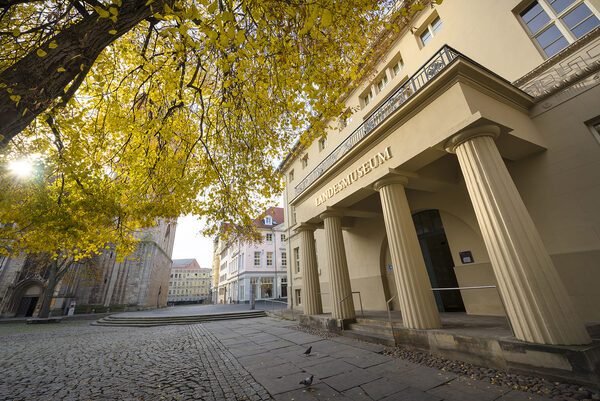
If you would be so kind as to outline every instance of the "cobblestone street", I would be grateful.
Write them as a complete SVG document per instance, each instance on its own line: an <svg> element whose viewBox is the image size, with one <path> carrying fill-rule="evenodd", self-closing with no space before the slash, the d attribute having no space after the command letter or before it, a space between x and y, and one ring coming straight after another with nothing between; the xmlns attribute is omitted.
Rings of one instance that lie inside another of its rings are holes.
<svg viewBox="0 0 600 401"><path fill-rule="evenodd" d="M207 331L203 325L169 326L150 328L106 327L90 326L88 322L75 322L56 325L28 325L20 324L0 325L0 398L4 400L234 400L266 400L271 398L263 387L254 380L214 336Z"/></svg>
<svg viewBox="0 0 600 401"><path fill-rule="evenodd" d="M257 318L190 325L143 328L89 326L89 322L65 322L55 325L0 324L0 399L5 400L285 400L291 401L312 400L482 400L541 401L543 397L481 382L383 355L381 346L359 342L343 337L327 339L289 328L295 323L271 318ZM314 383L307 389L298 382L309 375L314 375ZM302 355L308 346L312 346L311 356Z"/></svg>

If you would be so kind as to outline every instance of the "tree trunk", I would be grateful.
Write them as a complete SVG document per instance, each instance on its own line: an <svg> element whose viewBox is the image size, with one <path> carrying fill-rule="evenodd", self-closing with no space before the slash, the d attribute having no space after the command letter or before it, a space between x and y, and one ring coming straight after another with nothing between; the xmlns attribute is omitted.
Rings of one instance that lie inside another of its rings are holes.
<svg viewBox="0 0 600 401"><path fill-rule="evenodd" d="M126 33L154 12L163 12L163 5L167 0L155 1L146 6L147 0L124 0L115 23L110 18L100 18L97 12L92 13L73 25L63 30L40 46L40 49L48 54L40 58L36 50L28 54L16 63L0 73L0 83L8 87L1 89L0 104L0 149L4 148L10 140L21 132L41 113L55 104L55 100L64 94L64 90L80 73L86 75L100 53L118 38ZM58 45L53 50L48 46L53 40ZM13 89L10 96L4 92L7 88ZM59 73L58 68L66 70Z"/></svg>
<svg viewBox="0 0 600 401"><path fill-rule="evenodd" d="M44 290L43 297L42 305L40 311L38 315L39 318L49 318L50 307L53 296L57 282L57 273L58 263L55 259L50 266L50 272L48 280Z"/></svg>

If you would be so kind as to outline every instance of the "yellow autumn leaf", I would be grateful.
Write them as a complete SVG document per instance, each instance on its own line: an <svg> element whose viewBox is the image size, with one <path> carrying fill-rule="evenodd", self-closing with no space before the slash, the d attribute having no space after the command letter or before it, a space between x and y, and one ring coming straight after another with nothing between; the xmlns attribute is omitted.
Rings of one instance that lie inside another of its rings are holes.
<svg viewBox="0 0 600 401"><path fill-rule="evenodd" d="M36 52L39 57L43 57L47 55L47 51L46 53L43 49L37 49L37 51Z"/></svg>
<svg viewBox="0 0 600 401"><path fill-rule="evenodd" d="M113 29L114 30L109 30L108 33L112 35L116 35L117 33L117 31Z"/></svg>
<svg viewBox="0 0 600 401"><path fill-rule="evenodd" d="M56 70L59 72L64 72L67 70L65 69L66 68L60 67Z"/></svg>
<svg viewBox="0 0 600 401"><path fill-rule="evenodd" d="M54 49L58 47L58 46L55 40L54 40L50 42L48 46L50 49Z"/></svg>

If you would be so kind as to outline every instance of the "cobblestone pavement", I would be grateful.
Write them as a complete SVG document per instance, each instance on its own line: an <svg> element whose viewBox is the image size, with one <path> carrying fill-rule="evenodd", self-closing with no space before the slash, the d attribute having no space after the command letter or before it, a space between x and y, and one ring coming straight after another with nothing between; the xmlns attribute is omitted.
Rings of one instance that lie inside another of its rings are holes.
<svg viewBox="0 0 600 401"><path fill-rule="evenodd" d="M74 322L55 325L37 325L33 326L6 324L0 327L0 400L222 400L272 400L265 388L255 381L229 351L210 333L201 325L138 328L89 326L89 322Z"/></svg>
<svg viewBox="0 0 600 401"><path fill-rule="evenodd" d="M383 355L381 346L359 342L343 337L326 339L289 328L292 322L269 318L250 319L213 322L195 325L139 328L89 326L89 322L73 322L54 325L30 326L11 324L0 325L0 400L294 400L432 400L481 400L542 401L542 397L488 384ZM299 384L300 380L314 374L314 382L308 389ZM313 346L310 357L302 354L308 346Z"/></svg>

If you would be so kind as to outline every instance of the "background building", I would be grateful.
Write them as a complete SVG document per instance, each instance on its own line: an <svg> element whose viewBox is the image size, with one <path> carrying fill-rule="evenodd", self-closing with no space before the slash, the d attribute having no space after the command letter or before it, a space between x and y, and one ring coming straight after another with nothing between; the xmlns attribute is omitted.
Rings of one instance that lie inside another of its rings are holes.
<svg viewBox="0 0 600 401"><path fill-rule="evenodd" d="M115 310L129 310L146 309L166 306L172 253L176 227L176 223L161 221L154 227L143 231L135 251L121 262L117 262L116 252L109 251L94 257L82 267L74 269L72 275L66 277L57 285L50 314L57 315L65 314L72 300L76 305L76 313L98 312L110 309ZM24 257L0 259L0 315L4 317L36 315L40 307L47 273L38 267L45 262L37 255L28 255Z"/></svg>
<svg viewBox="0 0 600 401"><path fill-rule="evenodd" d="M284 230L284 213L282 208L270 207L260 218L255 219L253 223L262 238L262 242L258 243L243 242L238 240L223 244L218 238L215 244L215 262L216 269L213 274L218 278L218 303L249 302L251 298L251 285L256 289L255 299L287 298L287 263L286 238Z"/></svg>
<svg viewBox="0 0 600 401"><path fill-rule="evenodd" d="M169 284L168 299L168 304L179 303L201 303L211 302L211 285L212 277L210 268L201 268L195 259L175 259L172 265Z"/></svg>
<svg viewBox="0 0 600 401"><path fill-rule="evenodd" d="M285 204L289 219L291 264L288 280L295 290L290 302L300 303L306 314L331 313L334 319L352 319L356 316L351 291L361 292L364 309L384 311L388 302L401 313L406 328L423 329L440 327L439 312L462 311L474 315L507 315L518 340L546 344L573 344L590 343L582 322L600 321L600 214L597 203L600 198L600 50L600 0L479 0L453 0L429 5L393 22L397 29L387 31L373 47L372 72L350 90L345 99L347 110L335 121L325 137L307 146L299 144L279 167L286 177ZM497 286L493 288L442 292L430 288Z"/></svg>

